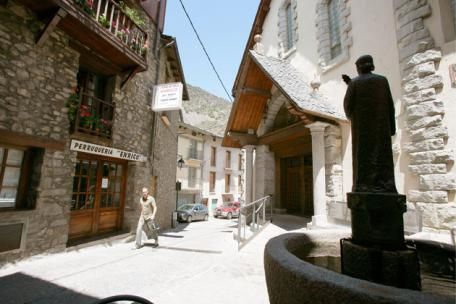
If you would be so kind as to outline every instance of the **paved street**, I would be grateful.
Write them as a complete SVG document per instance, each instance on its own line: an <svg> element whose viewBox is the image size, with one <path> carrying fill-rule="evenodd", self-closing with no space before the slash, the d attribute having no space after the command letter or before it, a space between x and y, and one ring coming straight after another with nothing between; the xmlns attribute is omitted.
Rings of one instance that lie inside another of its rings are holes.
<svg viewBox="0 0 456 304"><path fill-rule="evenodd" d="M130 294L142 296L157 304L190 303L246 303L257 304L268 303L268 299L263 270L263 248L268 239L274 236L291 230L302 229L305 225L305 219L291 216L283 216L277 218L239 252L232 234L237 224L236 220L211 219L207 222L196 222L189 224L181 224L177 229L164 232L160 237L160 248L146 246L138 250L131 250L134 246L132 237L110 242L104 241L96 245L83 248L76 248L64 253L45 256L38 256L0 269L0 298L2 303L91 303L97 299L119 294Z"/></svg>

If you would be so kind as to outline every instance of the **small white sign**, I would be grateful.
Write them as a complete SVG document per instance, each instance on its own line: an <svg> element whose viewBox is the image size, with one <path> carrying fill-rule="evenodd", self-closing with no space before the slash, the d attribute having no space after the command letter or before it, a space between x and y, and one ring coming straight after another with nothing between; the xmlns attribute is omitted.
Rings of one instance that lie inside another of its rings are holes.
<svg viewBox="0 0 456 304"><path fill-rule="evenodd" d="M134 161L144 162L148 159L145 156L140 154L117 149L110 147L102 146L94 144L76 140L72 139L70 147L70 150L105 156L129 160Z"/></svg>
<svg viewBox="0 0 456 304"><path fill-rule="evenodd" d="M154 86L152 106L152 110L156 112L176 110L180 110L182 106L183 85L180 81L176 83L172 83L162 84Z"/></svg>
<svg viewBox="0 0 456 304"><path fill-rule="evenodd" d="M107 189L109 184L109 179L107 178L102 178L102 186L101 184L102 189Z"/></svg>

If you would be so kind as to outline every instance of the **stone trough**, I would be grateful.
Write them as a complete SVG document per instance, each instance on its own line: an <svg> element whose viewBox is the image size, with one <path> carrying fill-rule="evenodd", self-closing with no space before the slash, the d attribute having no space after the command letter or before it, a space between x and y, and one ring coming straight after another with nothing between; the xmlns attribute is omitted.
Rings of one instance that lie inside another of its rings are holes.
<svg viewBox="0 0 456 304"><path fill-rule="evenodd" d="M271 304L336 303L349 303L353 304L362 303L420 304L455 303L454 297L449 297L423 292L386 286L354 278L338 273L340 253L340 239L350 237L349 233L332 230L324 230L322 231L311 231L304 233L287 233L271 239L266 245L264 255L264 264L268 291ZM329 270L324 267L335 269L335 271ZM315 265L308 261L312 261Z"/></svg>

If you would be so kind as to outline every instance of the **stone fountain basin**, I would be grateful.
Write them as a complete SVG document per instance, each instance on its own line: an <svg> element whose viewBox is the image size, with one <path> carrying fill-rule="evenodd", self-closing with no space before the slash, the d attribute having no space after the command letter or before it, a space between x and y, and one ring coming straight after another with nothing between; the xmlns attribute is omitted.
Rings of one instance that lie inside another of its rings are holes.
<svg viewBox="0 0 456 304"><path fill-rule="evenodd" d="M364 304L369 303L433 304L442 303L454 304L454 299L417 291L396 288L354 278L317 266L303 260L316 257L340 257L340 239L350 237L351 234L333 230L321 230L302 233L289 233L278 236L270 240L265 246L264 263L268 293L271 304L336 303Z"/></svg>

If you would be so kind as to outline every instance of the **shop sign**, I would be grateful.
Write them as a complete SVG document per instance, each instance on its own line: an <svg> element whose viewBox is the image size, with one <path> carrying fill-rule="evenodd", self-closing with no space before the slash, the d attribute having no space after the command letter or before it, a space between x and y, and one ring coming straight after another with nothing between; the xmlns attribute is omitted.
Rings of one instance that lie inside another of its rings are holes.
<svg viewBox="0 0 456 304"><path fill-rule="evenodd" d="M182 107L182 103L183 85L180 81L175 83L162 84L154 86L152 106L152 110L156 112L176 110L180 110Z"/></svg>
<svg viewBox="0 0 456 304"><path fill-rule="evenodd" d="M75 151L82 152L104 156L123 159L133 161L146 162L146 156L136 153L122 150L110 147L102 146L86 142L76 140L72 140L71 143L70 150Z"/></svg>

